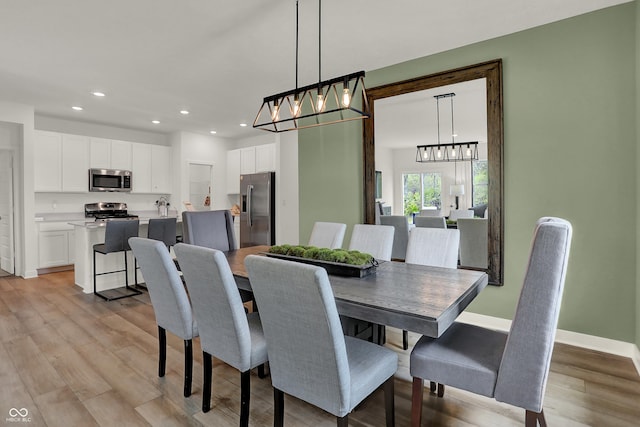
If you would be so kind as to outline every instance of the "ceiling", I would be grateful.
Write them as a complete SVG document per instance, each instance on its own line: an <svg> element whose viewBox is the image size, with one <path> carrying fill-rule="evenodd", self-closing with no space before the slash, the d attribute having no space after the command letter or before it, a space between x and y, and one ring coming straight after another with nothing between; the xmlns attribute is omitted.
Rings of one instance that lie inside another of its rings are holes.
<svg viewBox="0 0 640 427"><path fill-rule="evenodd" d="M295 0L249 0L237 1L207 0L42 0L14 1L4 0L0 9L0 100L35 106L35 114L163 133L185 131L206 134L212 129L221 137L242 138L258 134L251 126L263 97L295 88ZM382 1L360 0L325 0L322 5L322 80L360 70L371 70L507 34L628 1L624 0L438 0L406 0ZM318 1L300 0L300 32L299 81L301 86L318 81ZM107 95L101 99L90 94L95 90ZM71 110L74 105L84 107L83 111ZM183 108L191 112L186 116L179 113ZM245 129L238 126L242 122L250 124Z"/></svg>

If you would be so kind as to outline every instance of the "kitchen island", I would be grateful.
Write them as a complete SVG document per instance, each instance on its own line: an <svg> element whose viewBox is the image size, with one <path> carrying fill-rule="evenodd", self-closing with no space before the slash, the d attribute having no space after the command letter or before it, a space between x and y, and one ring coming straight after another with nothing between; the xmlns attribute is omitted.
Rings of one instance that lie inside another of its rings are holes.
<svg viewBox="0 0 640 427"><path fill-rule="evenodd" d="M83 288L84 293L93 293L93 246L104 242L106 222L99 222L88 220L68 222L74 227L75 277L75 284ZM125 267L122 253L112 253L107 255L97 254L96 259L96 267L98 272L121 270ZM123 287L125 283L125 274L120 273L97 276L97 291L101 291ZM146 237L149 219L160 218L168 218L145 212L139 214L139 236ZM130 250L127 254L129 286L134 285L136 274L134 267L134 259ZM177 234L181 236L181 217L173 212L168 217L174 217L178 220ZM138 281L143 281L141 273L137 272Z"/></svg>

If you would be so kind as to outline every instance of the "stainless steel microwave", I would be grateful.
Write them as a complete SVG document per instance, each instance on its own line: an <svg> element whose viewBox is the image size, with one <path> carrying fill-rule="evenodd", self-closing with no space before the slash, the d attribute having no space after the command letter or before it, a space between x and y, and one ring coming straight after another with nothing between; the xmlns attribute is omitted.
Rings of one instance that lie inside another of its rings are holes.
<svg viewBox="0 0 640 427"><path fill-rule="evenodd" d="M132 188L132 172L127 170L95 169L89 169L89 192L103 192L107 191L112 192L130 192Z"/></svg>

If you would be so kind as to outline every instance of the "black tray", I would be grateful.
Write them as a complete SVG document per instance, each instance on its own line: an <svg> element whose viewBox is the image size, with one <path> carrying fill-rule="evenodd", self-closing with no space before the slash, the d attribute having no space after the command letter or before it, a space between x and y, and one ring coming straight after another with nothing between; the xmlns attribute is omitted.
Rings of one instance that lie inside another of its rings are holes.
<svg viewBox="0 0 640 427"><path fill-rule="evenodd" d="M265 256L309 264L325 268L328 274L333 275L353 277L364 277L374 273L377 265L377 262L361 265L353 265L300 257L264 252Z"/></svg>

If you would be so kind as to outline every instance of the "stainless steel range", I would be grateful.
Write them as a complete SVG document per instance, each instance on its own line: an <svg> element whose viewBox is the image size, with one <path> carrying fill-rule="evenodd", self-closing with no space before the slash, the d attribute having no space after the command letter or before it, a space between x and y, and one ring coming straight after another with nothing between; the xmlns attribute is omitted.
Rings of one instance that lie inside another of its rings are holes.
<svg viewBox="0 0 640 427"><path fill-rule="evenodd" d="M90 218L92 217L99 222L117 220L125 220L138 219L137 215L128 214L126 203L110 202L98 202L94 203L85 204L85 217Z"/></svg>

